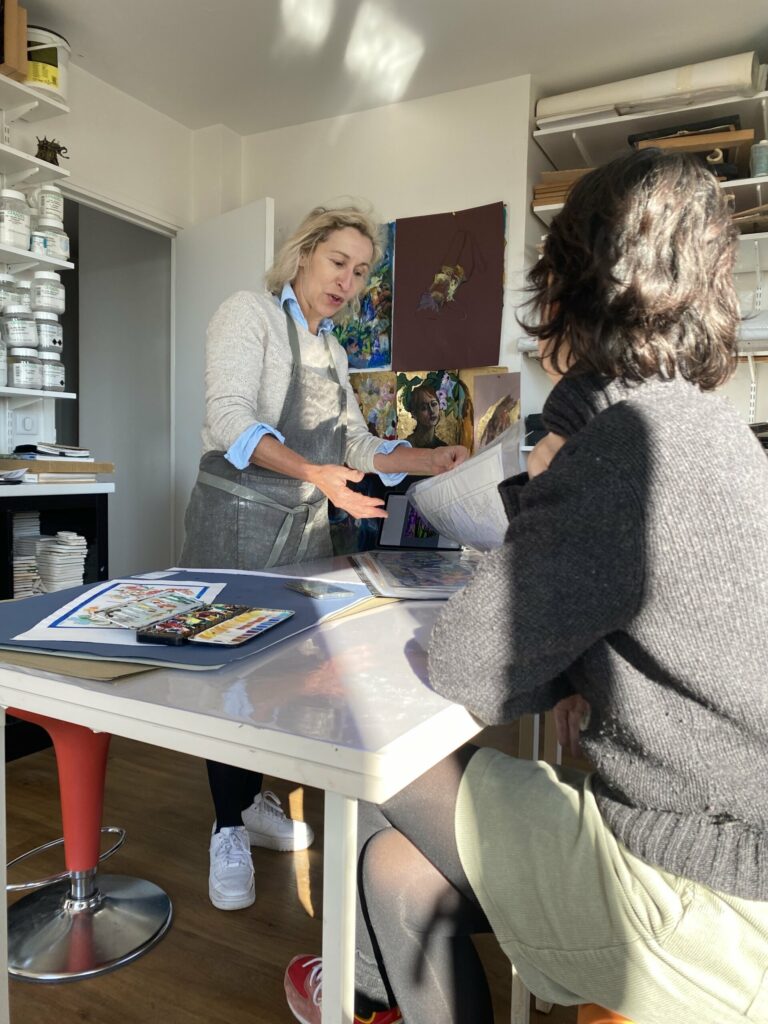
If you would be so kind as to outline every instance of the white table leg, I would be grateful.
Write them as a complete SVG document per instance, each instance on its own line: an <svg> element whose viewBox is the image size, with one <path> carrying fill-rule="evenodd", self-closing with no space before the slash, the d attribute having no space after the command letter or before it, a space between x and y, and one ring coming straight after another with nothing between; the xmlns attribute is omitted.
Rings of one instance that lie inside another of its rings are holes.
<svg viewBox="0 0 768 1024"><path fill-rule="evenodd" d="M513 965L512 970L511 1011L511 1024L529 1024L530 1020L530 994Z"/></svg>
<svg viewBox="0 0 768 1024"><path fill-rule="evenodd" d="M357 801L326 791L324 821L323 918L322 956L323 960L323 987L322 1024L353 1024L354 1010L354 970L357 852Z"/></svg>
<svg viewBox="0 0 768 1024"><path fill-rule="evenodd" d="M0 903L0 1024L9 1024L10 1020L8 977L7 924L7 903L5 894L7 853L6 832L6 806L5 737L5 709L0 706L0 880L2 884L2 899Z"/></svg>

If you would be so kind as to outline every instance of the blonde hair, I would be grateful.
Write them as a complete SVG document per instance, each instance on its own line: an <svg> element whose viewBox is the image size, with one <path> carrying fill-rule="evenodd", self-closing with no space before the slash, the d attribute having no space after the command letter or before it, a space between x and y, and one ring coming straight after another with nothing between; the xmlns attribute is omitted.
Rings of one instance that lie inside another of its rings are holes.
<svg viewBox="0 0 768 1024"><path fill-rule="evenodd" d="M346 228L354 228L371 242L373 250L369 272L381 260L382 250L379 226L370 214L356 206L334 208L316 207L308 214L282 246L265 277L266 289L279 296L285 284L294 280L297 275L301 258L312 254L318 244L326 240L332 232ZM357 312L357 298L350 303Z"/></svg>

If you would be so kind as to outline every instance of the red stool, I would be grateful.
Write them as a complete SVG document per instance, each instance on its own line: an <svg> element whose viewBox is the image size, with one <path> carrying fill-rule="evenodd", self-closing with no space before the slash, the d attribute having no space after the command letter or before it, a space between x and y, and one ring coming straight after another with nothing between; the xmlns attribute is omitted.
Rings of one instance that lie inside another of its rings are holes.
<svg viewBox="0 0 768 1024"><path fill-rule="evenodd" d="M585 1004L578 1007L577 1024L633 1024L629 1019L594 1004Z"/></svg>
<svg viewBox="0 0 768 1024"><path fill-rule="evenodd" d="M171 923L173 905L165 892L153 883L141 879L115 875L97 875L98 863L118 850L125 838L124 830L101 826L106 765L110 735L30 712L8 708L11 714L39 725L51 735L57 757L64 837L32 850L11 861L7 867L63 841L67 871L54 876L7 887L9 891L35 890L8 908L8 973L29 981L56 982L97 975L116 968L143 954L163 936ZM100 832L118 833L120 837L100 858Z"/></svg>

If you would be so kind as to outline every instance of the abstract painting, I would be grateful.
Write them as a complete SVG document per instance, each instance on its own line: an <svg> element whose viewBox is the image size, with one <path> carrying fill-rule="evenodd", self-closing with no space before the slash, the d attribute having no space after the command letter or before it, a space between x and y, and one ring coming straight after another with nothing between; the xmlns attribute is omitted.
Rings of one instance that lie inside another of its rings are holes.
<svg viewBox="0 0 768 1024"><path fill-rule="evenodd" d="M350 313L335 325L334 334L347 353L350 369L389 369L391 364L392 304L392 276L395 229L394 223L389 223L383 228L385 249L381 259L373 269L368 285L360 297L360 312L356 315Z"/></svg>
<svg viewBox="0 0 768 1024"><path fill-rule="evenodd" d="M397 439L396 373L389 371L375 371L373 372L350 372L349 377L350 385L355 393L363 418L372 434L383 439Z"/></svg>

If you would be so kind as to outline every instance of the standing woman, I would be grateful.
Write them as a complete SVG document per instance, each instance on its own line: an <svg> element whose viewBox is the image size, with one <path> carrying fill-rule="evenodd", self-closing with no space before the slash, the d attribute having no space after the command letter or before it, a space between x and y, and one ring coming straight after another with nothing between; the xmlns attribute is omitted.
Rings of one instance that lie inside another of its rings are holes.
<svg viewBox="0 0 768 1024"><path fill-rule="evenodd" d="M357 518L384 517L383 501L352 491L347 484L360 481L366 472L378 472L386 484L396 484L405 473L437 474L461 463L469 453L461 446L418 451L403 441L382 441L369 433L349 384L346 354L332 335L333 318L358 299L380 254L377 224L356 207L329 209L319 207L309 214L283 246L266 278L267 292L238 292L222 303L209 324L206 349L206 409L202 436L204 453L186 513L182 565L195 568L213 567L258 570L332 555L327 500ZM306 848L314 840L310 826L287 819L273 793L261 794L262 774L208 761L208 773L216 814L210 849L209 895L215 907L229 911L253 904L255 891L250 844L286 851Z"/></svg>

